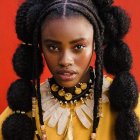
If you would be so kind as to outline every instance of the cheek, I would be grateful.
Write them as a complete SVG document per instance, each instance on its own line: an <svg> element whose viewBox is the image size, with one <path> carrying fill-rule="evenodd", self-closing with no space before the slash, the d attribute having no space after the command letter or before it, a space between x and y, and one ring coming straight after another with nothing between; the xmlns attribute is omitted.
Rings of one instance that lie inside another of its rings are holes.
<svg viewBox="0 0 140 140"><path fill-rule="evenodd" d="M54 67L55 69L55 65L56 66L58 62L57 63L58 58L54 55L53 55L47 51L43 51L43 54L47 65L51 72L53 69Z"/></svg>
<svg viewBox="0 0 140 140"><path fill-rule="evenodd" d="M76 59L75 58L76 61L74 62L78 63L76 64L83 68L85 69L85 68L89 66L87 65L89 65L93 54L92 49L93 48L89 48L85 50L84 50L82 54Z"/></svg>

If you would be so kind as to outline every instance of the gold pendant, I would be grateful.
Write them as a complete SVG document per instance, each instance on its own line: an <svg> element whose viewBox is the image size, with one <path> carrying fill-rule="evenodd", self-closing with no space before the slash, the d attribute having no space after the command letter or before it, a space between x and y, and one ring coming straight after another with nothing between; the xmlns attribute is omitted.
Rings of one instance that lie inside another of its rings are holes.
<svg viewBox="0 0 140 140"><path fill-rule="evenodd" d="M59 88L56 84L53 84L51 87L52 91L56 92L57 90L58 92L58 88Z"/></svg>
<svg viewBox="0 0 140 140"><path fill-rule="evenodd" d="M81 85L81 89L84 90L87 88L87 84L86 83L82 83Z"/></svg>
<svg viewBox="0 0 140 140"><path fill-rule="evenodd" d="M76 94L80 94L82 92L81 88L77 88L76 86L75 93Z"/></svg>
<svg viewBox="0 0 140 140"><path fill-rule="evenodd" d="M66 93L65 96L66 101L67 100L71 100L72 98L72 94L70 93Z"/></svg>
<svg viewBox="0 0 140 140"><path fill-rule="evenodd" d="M58 91L58 93L60 96L64 96L65 95L65 91L62 89Z"/></svg>

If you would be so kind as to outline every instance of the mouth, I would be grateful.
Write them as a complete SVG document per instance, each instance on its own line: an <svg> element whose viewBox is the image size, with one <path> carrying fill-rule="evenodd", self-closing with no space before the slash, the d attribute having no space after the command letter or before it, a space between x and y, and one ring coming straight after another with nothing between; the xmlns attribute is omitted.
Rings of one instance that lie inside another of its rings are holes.
<svg viewBox="0 0 140 140"><path fill-rule="evenodd" d="M70 81L74 80L78 73L76 71L70 70L58 70L60 71L56 71L58 72L56 73L58 78L63 81Z"/></svg>

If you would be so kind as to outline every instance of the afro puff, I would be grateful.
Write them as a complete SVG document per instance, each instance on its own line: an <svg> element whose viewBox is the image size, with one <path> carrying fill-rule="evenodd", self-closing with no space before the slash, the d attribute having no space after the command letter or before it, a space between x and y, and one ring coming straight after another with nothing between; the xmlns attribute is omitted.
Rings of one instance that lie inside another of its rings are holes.
<svg viewBox="0 0 140 140"><path fill-rule="evenodd" d="M138 140L138 138L140 131L140 125L138 119L138 118L134 112L128 111L123 111L121 112L120 112L116 121L115 130L117 140Z"/></svg>
<svg viewBox="0 0 140 140"><path fill-rule="evenodd" d="M124 71L129 71L131 69L132 63L132 57L129 47L128 48L127 44L120 40L121 41L112 42L108 44L104 50L104 56L103 54L104 60L104 66L107 72L111 74L116 75L121 72Z"/></svg>
<svg viewBox="0 0 140 140"><path fill-rule="evenodd" d="M32 46L28 46L28 45L21 44L17 49L13 56L13 61L12 59L14 69L18 76L19 76L24 79L32 79L33 77L32 78L33 74L33 52L34 54L33 48ZM37 77L41 75L42 74L44 65L43 64L43 59L41 53L41 52L38 47L37 55L38 61L37 66L39 71L38 72Z"/></svg>
<svg viewBox="0 0 140 140"><path fill-rule="evenodd" d="M28 14L27 12L26 20L26 24L28 36L31 36L29 37L33 36L34 30L34 26L32 25L35 25L38 18L42 9L43 9L43 5L41 4L37 4L35 5L30 8ZM32 43L32 40L29 41ZM31 39L33 39L32 37Z"/></svg>
<svg viewBox="0 0 140 140"><path fill-rule="evenodd" d="M29 10L33 5L32 3L28 3L24 2L20 7L17 12L16 19L16 27L15 27L16 29L17 37L24 42L29 43L31 43L32 37L33 36L29 36L27 31L26 24L26 17Z"/></svg>
<svg viewBox="0 0 140 140"><path fill-rule="evenodd" d="M15 111L18 110L27 112L31 110L32 108L32 100L33 86L31 82L30 81L22 80L24 79L19 79L17 80L11 84L11 85L8 91L7 97L8 103L10 108Z"/></svg>
<svg viewBox="0 0 140 140"><path fill-rule="evenodd" d="M116 111L131 110L133 110L135 107L138 101L138 92L137 85L134 78L130 73L126 71L127 72L123 72L117 75L113 81L113 82L110 87L109 90L109 96L112 109Z"/></svg>
<svg viewBox="0 0 140 140"><path fill-rule="evenodd" d="M93 4L97 5L95 6L98 7L99 11L104 11L110 7L111 7L111 6L114 2L114 0L92 0Z"/></svg>
<svg viewBox="0 0 140 140"><path fill-rule="evenodd" d="M34 138L34 132L32 122L31 120L27 115L23 114L13 114L10 116L3 122L2 131L3 136L4 140L33 140Z"/></svg>
<svg viewBox="0 0 140 140"><path fill-rule="evenodd" d="M100 14L102 20L105 26L105 38L104 43L108 43L110 40L113 41L122 39L128 32L129 30L131 21L130 18L126 12L122 8L115 6L113 6L109 8L108 11L104 12Z"/></svg>

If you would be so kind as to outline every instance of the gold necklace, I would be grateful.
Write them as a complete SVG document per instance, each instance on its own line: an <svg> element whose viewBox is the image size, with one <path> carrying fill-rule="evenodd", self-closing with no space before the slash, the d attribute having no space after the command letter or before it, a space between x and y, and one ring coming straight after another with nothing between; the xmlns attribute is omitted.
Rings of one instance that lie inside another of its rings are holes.
<svg viewBox="0 0 140 140"><path fill-rule="evenodd" d="M71 100L73 101L77 100L76 101L81 99L82 101L83 97L85 97L90 96L88 95L92 92L93 94L93 83L91 79L90 79L88 83L81 83L77 84L80 86L75 86L74 94L70 92L67 92L64 87L59 86L52 77L50 80L49 78L51 93L52 91L53 96L59 100L63 101L64 102L70 102Z"/></svg>

